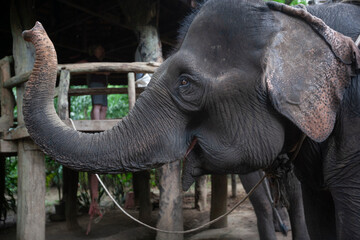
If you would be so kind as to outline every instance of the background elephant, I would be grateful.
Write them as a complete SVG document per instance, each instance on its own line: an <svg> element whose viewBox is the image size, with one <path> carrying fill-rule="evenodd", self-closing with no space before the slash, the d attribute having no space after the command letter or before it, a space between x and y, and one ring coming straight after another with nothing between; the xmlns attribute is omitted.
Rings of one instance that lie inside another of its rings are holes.
<svg viewBox="0 0 360 240"><path fill-rule="evenodd" d="M313 173L311 164L322 163L322 169L316 169L315 175L324 175L324 185L329 189L335 205L337 235L339 239L360 238L360 227L359 180L359 138L360 114L357 107L360 103L360 90L354 77L360 63L360 53L353 41L325 25L322 21L301 9L297 9L272 2L252 1L207 1L198 12L188 19L189 24L183 28L184 37L178 50L162 64L130 113L111 130L98 134L86 134L77 132L65 125L56 115L52 101L57 69L56 51L39 22L32 30L24 32L25 39L34 43L37 54L33 72L26 87L24 99L24 117L29 134L44 151L64 165L81 171L108 172L135 171L155 167L182 158L191 143L195 143L195 160L188 175L196 176L205 173L238 173L243 174L270 166L279 154L290 153L304 132L312 142L321 142L322 153L310 156L314 161L310 162L311 169L302 171L303 176L309 176ZM308 154L307 147L303 147L300 154Z"/></svg>

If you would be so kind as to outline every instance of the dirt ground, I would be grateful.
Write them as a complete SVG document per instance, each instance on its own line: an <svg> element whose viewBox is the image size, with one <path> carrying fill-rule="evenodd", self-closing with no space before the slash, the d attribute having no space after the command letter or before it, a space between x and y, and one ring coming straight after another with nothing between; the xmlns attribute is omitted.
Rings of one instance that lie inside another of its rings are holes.
<svg viewBox="0 0 360 240"><path fill-rule="evenodd" d="M113 240L118 239L135 240L144 240L155 239L156 234L153 230L148 230L131 220L117 209L110 207L110 202L106 202L102 205L104 216L98 223L93 223L91 231L89 235L85 234L89 219L86 214L79 216L78 220L81 228L76 231L68 231L64 222L53 222L47 221L46 230L46 240L75 240L90 239ZM183 239L190 240L209 240L222 239L231 240L235 239L254 240L260 239L257 232L256 218L251 203L247 200L244 204L240 206L232 213L228 217L228 227L221 229L212 229L206 228L195 233L185 235ZM210 195L208 198L208 208L203 212L193 209L194 202L194 198L190 193L186 193L183 200L184 202L184 228L189 229L199 226L209 221L209 205ZM0 225L0 240L16 240L15 216L10 216L7 226ZM228 198L228 207L229 209L241 199L245 194L240 184L238 184L238 193L236 198ZM292 240L290 231L286 237L277 232L277 236L279 240ZM158 208L152 212L152 225L155 226L158 213ZM56 190L53 194L50 190L47 196L47 202L51 202L54 197L56 198ZM133 210L127 210L132 216L137 217L139 211ZM47 207L49 212L53 211L51 207Z"/></svg>

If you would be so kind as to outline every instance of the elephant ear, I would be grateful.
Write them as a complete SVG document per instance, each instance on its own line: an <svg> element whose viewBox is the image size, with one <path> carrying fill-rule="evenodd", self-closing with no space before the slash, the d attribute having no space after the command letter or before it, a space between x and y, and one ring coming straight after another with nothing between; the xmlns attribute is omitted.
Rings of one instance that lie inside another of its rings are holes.
<svg viewBox="0 0 360 240"><path fill-rule="evenodd" d="M280 31L276 33L268 47L266 57L265 79L270 98L275 108L295 124L308 136L315 141L322 142L331 134L334 126L337 112L344 93L351 80L351 76L358 71L360 64L360 52L351 39L335 31L326 25L322 20L311 15L304 8L300 9L273 2L267 2L269 8L273 9L275 17L280 23L281 27Z"/></svg>

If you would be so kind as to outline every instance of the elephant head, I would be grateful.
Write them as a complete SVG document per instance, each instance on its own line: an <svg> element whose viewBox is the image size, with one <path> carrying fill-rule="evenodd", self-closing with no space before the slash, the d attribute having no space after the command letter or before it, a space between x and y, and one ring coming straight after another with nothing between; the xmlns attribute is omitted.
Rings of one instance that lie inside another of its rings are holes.
<svg viewBox="0 0 360 240"><path fill-rule="evenodd" d="M140 96L133 110L111 130L95 134L80 133L68 127L57 117L53 105L53 90L56 78L56 54L52 44L39 22L32 30L24 31L24 37L36 45L36 61L33 72L27 84L24 99L24 117L29 133L35 142L48 154L66 166L77 170L97 172L117 172L142 170L181 159L196 137L197 141L185 174L189 177L207 172L218 173L245 173L268 166L280 153L289 151L294 145L293 136L303 132L316 141L323 141L331 134L341 99L354 71L358 68L360 53L351 40L332 30L321 21L302 10L271 3L265 4L262 0L252 1L210 0L204 4L198 12L189 17L183 29L183 37L179 48L157 70L146 90Z"/></svg>

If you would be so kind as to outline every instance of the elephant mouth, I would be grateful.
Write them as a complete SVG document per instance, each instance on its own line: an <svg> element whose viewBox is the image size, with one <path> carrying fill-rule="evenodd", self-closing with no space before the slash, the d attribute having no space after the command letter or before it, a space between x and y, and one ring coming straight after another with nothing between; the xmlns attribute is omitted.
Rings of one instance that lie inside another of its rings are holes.
<svg viewBox="0 0 360 240"><path fill-rule="evenodd" d="M194 137L190 144L184 157L185 161L191 151L193 150L198 141L197 137Z"/></svg>
<svg viewBox="0 0 360 240"><path fill-rule="evenodd" d="M191 142L185 154L182 167L183 167L182 172L182 185L183 191L187 191L194 182L199 175L194 173L195 168L197 168L196 165L198 158L197 154L193 151L198 142L198 138L194 137Z"/></svg>

